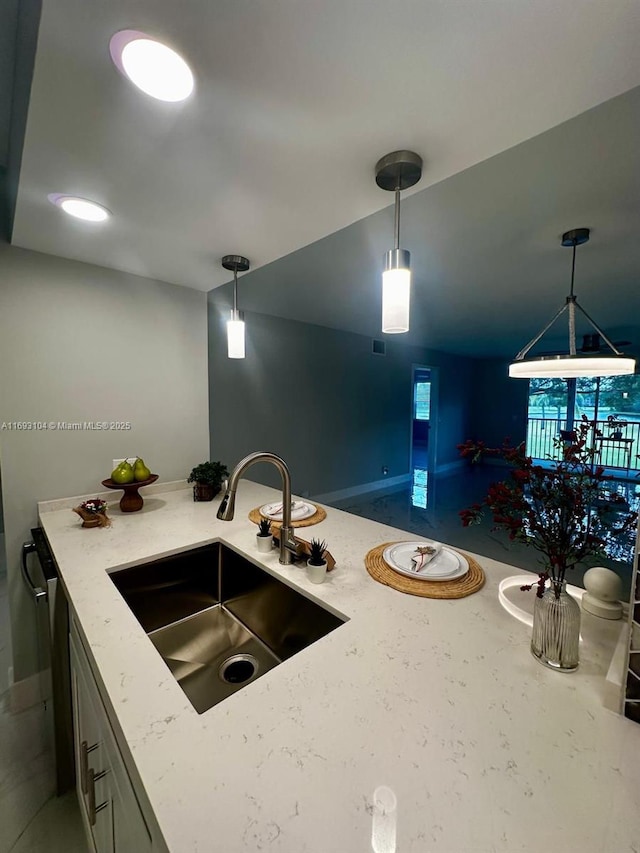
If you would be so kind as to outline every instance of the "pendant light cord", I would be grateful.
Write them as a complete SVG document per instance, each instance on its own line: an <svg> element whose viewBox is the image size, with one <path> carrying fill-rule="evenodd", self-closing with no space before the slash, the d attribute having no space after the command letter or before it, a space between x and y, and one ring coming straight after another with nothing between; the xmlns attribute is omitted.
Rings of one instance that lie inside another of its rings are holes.
<svg viewBox="0 0 640 853"><path fill-rule="evenodd" d="M233 305L234 319L237 319L237 267L234 270L234 277L233 300Z"/></svg>
<svg viewBox="0 0 640 853"><path fill-rule="evenodd" d="M575 310L574 281L575 278L576 241L574 237L573 245L570 296L568 301L569 327L569 352L571 356L575 356L576 354Z"/></svg>
<svg viewBox="0 0 640 853"><path fill-rule="evenodd" d="M394 221L395 243L394 249L400 249L400 187L396 185L395 194L395 216Z"/></svg>

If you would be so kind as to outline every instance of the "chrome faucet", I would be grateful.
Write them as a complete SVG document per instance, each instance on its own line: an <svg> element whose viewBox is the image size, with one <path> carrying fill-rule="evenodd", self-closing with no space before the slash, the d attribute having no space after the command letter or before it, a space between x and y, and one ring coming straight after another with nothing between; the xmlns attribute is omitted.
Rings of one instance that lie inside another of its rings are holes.
<svg viewBox="0 0 640 853"><path fill-rule="evenodd" d="M271 452L259 451L250 454L240 461L233 470L228 480L225 494L220 504L217 514L217 518L224 521L229 521L233 519L234 515L236 493L238 482L246 470L257 462L271 462L280 472L283 485L282 496L283 510L282 525L280 531L280 552L279 563L284 564L291 564L300 553L300 546L296 543L291 526L291 481L289 469L283 459Z"/></svg>

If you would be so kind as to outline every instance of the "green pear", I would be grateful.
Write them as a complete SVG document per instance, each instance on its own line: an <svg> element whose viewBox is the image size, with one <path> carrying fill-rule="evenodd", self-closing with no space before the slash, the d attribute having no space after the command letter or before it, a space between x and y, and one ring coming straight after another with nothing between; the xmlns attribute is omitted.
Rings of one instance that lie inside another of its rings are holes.
<svg viewBox="0 0 640 853"><path fill-rule="evenodd" d="M133 467L134 478L136 482L140 482L148 479L151 475L151 471L145 464L141 457L137 457Z"/></svg>
<svg viewBox="0 0 640 853"><path fill-rule="evenodd" d="M122 485L130 483L134 481L134 470L130 463L125 459L112 471L111 478L117 484Z"/></svg>

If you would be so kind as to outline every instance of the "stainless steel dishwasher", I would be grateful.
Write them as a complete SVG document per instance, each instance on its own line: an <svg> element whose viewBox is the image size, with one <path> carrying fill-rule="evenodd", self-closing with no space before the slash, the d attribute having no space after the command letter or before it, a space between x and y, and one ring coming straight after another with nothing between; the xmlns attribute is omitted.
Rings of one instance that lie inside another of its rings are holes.
<svg viewBox="0 0 640 853"><path fill-rule="evenodd" d="M55 760L57 795L62 794L74 787L75 781L69 652L69 621L67 600L60 582L57 567L42 528L33 528L31 532L32 540L23 544L21 558L23 579L33 599L36 612L41 698L45 708L47 725L50 729Z"/></svg>

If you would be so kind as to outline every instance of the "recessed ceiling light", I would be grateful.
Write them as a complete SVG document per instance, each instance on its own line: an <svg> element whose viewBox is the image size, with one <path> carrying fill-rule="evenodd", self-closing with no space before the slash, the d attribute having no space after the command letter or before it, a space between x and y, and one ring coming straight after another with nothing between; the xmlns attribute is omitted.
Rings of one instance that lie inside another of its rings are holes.
<svg viewBox="0 0 640 853"><path fill-rule="evenodd" d="M157 99L168 102L175 102L184 100L193 92L194 80L191 70L183 58L171 48L144 33L132 30L123 30L113 35L110 41L110 53L113 61L120 71L145 93Z"/></svg>
<svg viewBox="0 0 640 853"><path fill-rule="evenodd" d="M59 194L49 194L47 199L70 215L85 221L94 222L102 222L107 220L111 214L108 209L90 200L74 196Z"/></svg>

